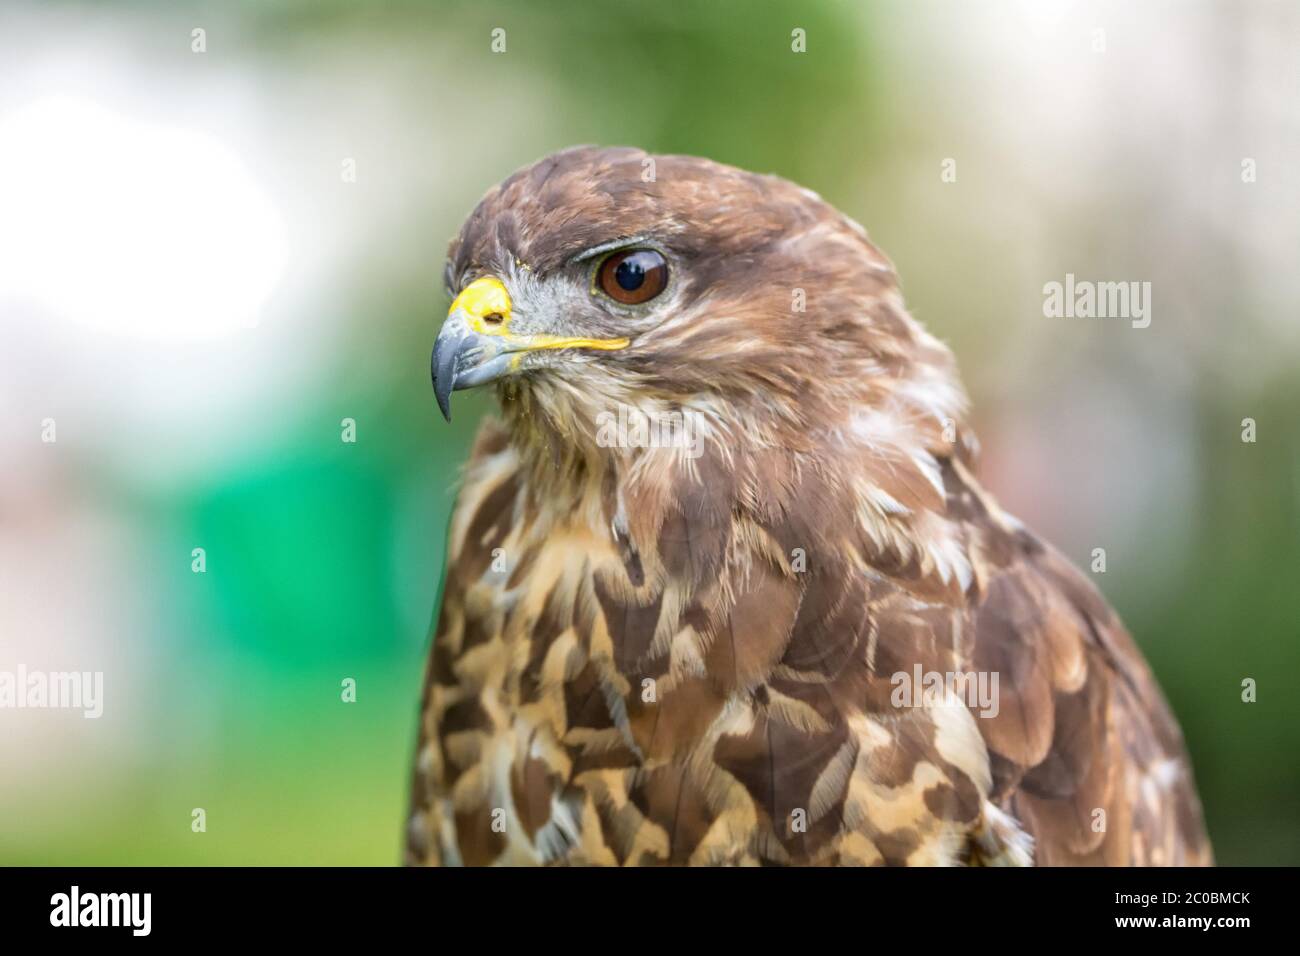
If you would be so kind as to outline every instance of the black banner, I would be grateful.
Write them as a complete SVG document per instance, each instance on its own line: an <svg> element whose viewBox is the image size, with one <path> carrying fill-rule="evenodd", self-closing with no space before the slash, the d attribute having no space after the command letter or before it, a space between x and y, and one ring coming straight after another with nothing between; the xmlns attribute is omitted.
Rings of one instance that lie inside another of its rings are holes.
<svg viewBox="0 0 1300 956"><path fill-rule="evenodd" d="M1192 935L1227 943L1258 930L1281 931L1294 871L1261 869L1043 870L865 870L674 871L309 869L12 868L0 870L0 912L8 939L76 937L78 942L165 940L169 942L331 942L424 937L496 945L509 936L552 938L557 931L575 937L605 926L622 934L646 933L646 943L688 923L725 937L754 938L779 925L783 934L806 935L809 947L833 934L891 930L924 941L930 933L960 933L968 942L1021 939L1029 932L1053 932L1060 941L1099 935L1182 941Z"/></svg>

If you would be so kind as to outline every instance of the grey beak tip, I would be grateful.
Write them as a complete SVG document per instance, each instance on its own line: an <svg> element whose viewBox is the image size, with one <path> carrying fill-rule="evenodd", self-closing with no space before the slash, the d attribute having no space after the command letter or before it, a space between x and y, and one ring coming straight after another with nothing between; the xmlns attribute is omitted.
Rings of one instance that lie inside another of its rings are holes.
<svg viewBox="0 0 1300 956"><path fill-rule="evenodd" d="M431 360L431 376L433 388L439 409L447 422L451 422L450 399L455 383L455 348L445 348L441 341L435 347Z"/></svg>

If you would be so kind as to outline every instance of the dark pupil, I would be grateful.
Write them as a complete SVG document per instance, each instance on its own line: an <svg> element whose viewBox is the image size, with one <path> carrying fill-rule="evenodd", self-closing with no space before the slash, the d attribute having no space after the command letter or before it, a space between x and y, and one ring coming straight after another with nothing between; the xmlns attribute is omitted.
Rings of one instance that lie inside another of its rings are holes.
<svg viewBox="0 0 1300 956"><path fill-rule="evenodd" d="M634 255L627 258L618 265L615 272L615 279L621 288L630 292L639 289L645 281L645 271L641 264L637 261L638 257Z"/></svg>

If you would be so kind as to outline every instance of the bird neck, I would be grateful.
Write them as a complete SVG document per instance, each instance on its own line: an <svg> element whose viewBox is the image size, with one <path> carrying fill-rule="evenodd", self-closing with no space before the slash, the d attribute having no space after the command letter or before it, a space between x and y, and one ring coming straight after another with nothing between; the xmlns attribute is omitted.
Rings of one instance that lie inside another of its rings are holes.
<svg viewBox="0 0 1300 956"><path fill-rule="evenodd" d="M579 527L612 541L622 551L630 581L650 573L683 573L700 579L735 557L737 548L771 552L768 559L786 568L832 546L853 554L861 567L889 572L910 568L942 590L965 590L971 570L947 514L947 494L957 467L968 482L974 437L956 421L880 395L819 409L821 424L789 419L783 411L757 400L743 407L715 396L675 402L585 387L581 392L560 381L523 381L502 397L503 410L532 511L547 516L544 527ZM688 541L689 564L672 570L668 556Z"/></svg>

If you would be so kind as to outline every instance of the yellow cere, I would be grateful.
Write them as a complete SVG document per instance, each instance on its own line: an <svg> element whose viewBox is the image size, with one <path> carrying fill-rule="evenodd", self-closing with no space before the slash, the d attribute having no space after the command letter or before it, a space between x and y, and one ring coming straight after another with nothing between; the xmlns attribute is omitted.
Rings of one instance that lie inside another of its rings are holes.
<svg viewBox="0 0 1300 956"><path fill-rule="evenodd" d="M482 277L467 285L454 300L449 310L449 315L459 310L463 312L470 330L480 335L500 337L506 339L512 349L522 351L570 348L588 348L600 350L618 350L628 347L629 341L626 337L603 339L569 337L541 334L526 336L514 336L509 331L512 303L505 285L496 277ZM499 320L490 323L486 320L488 316L499 316Z"/></svg>
<svg viewBox="0 0 1300 956"><path fill-rule="evenodd" d="M511 299L503 283L495 277L483 277L474 281L459 293L451 305L449 315L459 310L465 313L469 327L478 334L493 335L505 335L511 315ZM490 325L483 320L489 315L498 315L502 318L500 324Z"/></svg>

